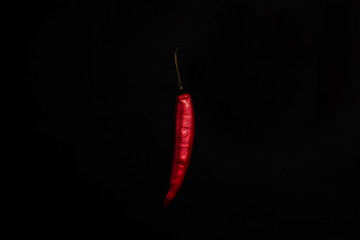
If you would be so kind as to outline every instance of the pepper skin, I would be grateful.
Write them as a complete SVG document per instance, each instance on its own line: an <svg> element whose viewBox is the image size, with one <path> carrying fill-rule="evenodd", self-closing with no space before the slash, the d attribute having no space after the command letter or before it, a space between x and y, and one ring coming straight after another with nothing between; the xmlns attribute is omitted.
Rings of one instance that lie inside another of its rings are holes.
<svg viewBox="0 0 360 240"><path fill-rule="evenodd" d="M195 123L193 102L189 93L185 93L177 96L176 109L175 139L174 152L173 158L172 169L170 181L170 187L164 202L165 207L174 199L182 184L184 180L186 172L188 168L192 152L194 139L194 130Z"/></svg>

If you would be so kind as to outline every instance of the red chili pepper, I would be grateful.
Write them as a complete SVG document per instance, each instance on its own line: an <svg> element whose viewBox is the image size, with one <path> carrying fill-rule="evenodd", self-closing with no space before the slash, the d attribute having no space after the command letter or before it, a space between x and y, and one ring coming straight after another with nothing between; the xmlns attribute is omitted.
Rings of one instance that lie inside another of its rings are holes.
<svg viewBox="0 0 360 240"><path fill-rule="evenodd" d="M186 172L188 168L192 152L193 147L194 135L194 129L195 123L193 102L189 93L184 93L178 96L177 95L176 109L175 113L176 115L174 153L173 158L172 169L170 183L170 187L164 202L165 207L173 200L180 188L184 180ZM177 71L180 88L181 92L183 89L180 79L179 71L177 65L177 59L176 54L178 49L177 47L175 54L175 63Z"/></svg>

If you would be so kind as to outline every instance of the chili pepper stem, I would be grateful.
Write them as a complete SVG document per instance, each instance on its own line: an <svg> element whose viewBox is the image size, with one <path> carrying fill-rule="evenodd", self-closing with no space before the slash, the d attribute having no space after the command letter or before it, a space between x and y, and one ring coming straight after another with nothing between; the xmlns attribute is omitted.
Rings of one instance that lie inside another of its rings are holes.
<svg viewBox="0 0 360 240"><path fill-rule="evenodd" d="M177 73L178 80L180 91L184 90L183 89L182 83L181 81L180 74L177 61L177 53L179 49L179 47L177 47L174 55L175 61L175 65Z"/></svg>

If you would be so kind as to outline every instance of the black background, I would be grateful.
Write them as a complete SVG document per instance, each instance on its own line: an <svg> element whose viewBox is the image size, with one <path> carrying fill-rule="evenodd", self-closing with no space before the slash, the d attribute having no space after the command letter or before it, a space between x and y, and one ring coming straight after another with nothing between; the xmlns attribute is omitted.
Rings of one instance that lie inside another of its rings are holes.
<svg viewBox="0 0 360 240"><path fill-rule="evenodd" d="M359 66L359 1L268 1L264 0L224 1L149 1L53 1L19 4L15 17L17 24L18 71L22 81L16 81L16 94L12 99L14 109L10 156L4 159L2 190L5 202L2 206L2 218L7 221L1 234L14 237L25 236L47 239L133 239L149 237L164 239L235 239L255 237L281 236L292 239L298 236L321 236L331 239L343 239L354 232L359 208L356 162L359 158L360 115ZM184 184L174 202L165 210L162 205L168 188L172 156L175 96L178 88L173 55L179 45L179 65L184 85L193 96L196 118L196 129L193 155Z"/></svg>

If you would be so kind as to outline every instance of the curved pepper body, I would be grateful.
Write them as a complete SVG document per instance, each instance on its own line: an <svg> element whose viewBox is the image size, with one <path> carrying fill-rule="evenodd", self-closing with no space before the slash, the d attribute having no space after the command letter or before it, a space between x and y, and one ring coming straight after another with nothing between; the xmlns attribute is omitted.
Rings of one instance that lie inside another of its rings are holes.
<svg viewBox="0 0 360 240"><path fill-rule="evenodd" d="M165 207L173 200L180 188L184 180L186 172L188 167L192 152L194 139L194 130L195 124L193 103L190 94L187 93L177 96L176 109L175 139L174 152L173 158L172 169L170 181L170 187L168 192L164 203Z"/></svg>

